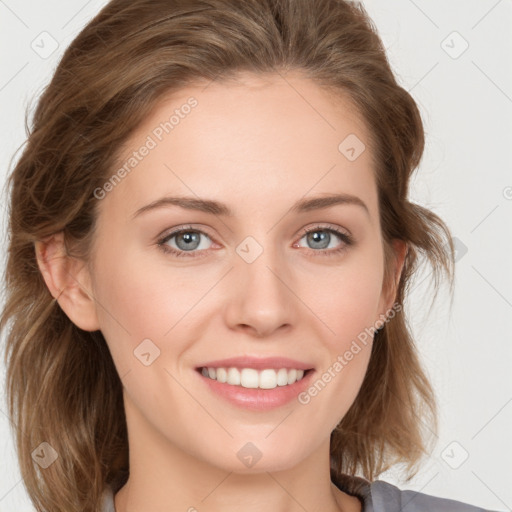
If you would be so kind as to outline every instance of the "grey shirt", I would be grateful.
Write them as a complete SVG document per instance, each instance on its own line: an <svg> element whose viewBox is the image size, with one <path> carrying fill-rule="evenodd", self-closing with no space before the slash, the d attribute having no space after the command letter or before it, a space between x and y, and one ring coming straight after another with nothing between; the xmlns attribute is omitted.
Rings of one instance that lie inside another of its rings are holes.
<svg viewBox="0 0 512 512"><path fill-rule="evenodd" d="M343 475L334 482L339 489L348 494L358 497L362 504L362 512L494 512L489 510L470 505L462 502L438 497L410 490L401 490L397 487L387 482L379 480L371 482L360 477ZM103 496L101 512L115 512L112 487L106 487Z"/></svg>

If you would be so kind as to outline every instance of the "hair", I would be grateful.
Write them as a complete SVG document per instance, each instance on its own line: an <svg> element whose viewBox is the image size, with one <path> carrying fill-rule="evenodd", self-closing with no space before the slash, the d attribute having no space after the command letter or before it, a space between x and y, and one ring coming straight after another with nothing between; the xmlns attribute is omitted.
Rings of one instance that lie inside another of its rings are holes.
<svg viewBox="0 0 512 512"><path fill-rule="evenodd" d="M384 284L393 280L392 240L397 239L407 243L404 267L396 288L396 304L403 306L411 280L423 259L430 264L437 294L442 275L446 273L453 293L454 249L448 227L434 212L408 200L409 179L420 162L424 148L424 131L420 113L412 96L396 81L376 29L361 4L332 0L112 0L81 31L66 50L52 78L40 96L30 126L25 112L26 145L8 178L9 196L9 240L5 274L6 298L0 321L0 329L5 331L6 392L21 473L27 492L38 511L96 511L104 487L110 484L117 493L129 476L128 440L121 381L101 331L87 332L74 325L49 292L36 261L35 243L62 231L68 254L89 261L99 202L92 192L111 176L122 145L164 96L200 82L229 80L244 72L260 75L296 71L337 97L348 98L369 129L375 170L385 263ZM435 393L420 362L404 309L376 332L368 368L356 399L331 436L331 477L359 474L370 480L399 462L406 465L409 480L417 471L417 464L428 452L428 435L435 436L438 428ZM44 441L59 453L57 460L42 472L30 455Z"/></svg>

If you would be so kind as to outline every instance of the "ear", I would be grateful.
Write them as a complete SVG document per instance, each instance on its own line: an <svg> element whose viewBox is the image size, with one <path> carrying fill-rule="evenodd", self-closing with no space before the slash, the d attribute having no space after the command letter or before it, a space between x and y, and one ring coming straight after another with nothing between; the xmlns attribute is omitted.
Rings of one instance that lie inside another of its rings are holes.
<svg viewBox="0 0 512 512"><path fill-rule="evenodd" d="M394 262L393 266L393 270L388 283L384 282L382 292L380 304L381 308L380 312L384 318L386 316L386 312L391 309L396 299L396 295L408 249L407 247L407 243L402 240L394 239L392 242L392 257Z"/></svg>
<svg viewBox="0 0 512 512"><path fill-rule="evenodd" d="M77 327L87 331L99 330L99 324L96 312L95 302L91 290L91 277L84 261L70 256L66 249L63 233L59 232L44 240L35 242L35 250L37 262L46 284L52 296L57 299L60 307Z"/></svg>

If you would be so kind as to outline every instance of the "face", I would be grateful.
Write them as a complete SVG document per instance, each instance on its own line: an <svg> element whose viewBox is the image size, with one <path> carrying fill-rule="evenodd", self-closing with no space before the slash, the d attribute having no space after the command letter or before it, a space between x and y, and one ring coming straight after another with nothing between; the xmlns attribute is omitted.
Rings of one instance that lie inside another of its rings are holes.
<svg viewBox="0 0 512 512"><path fill-rule="evenodd" d="M147 450L159 453L174 450L228 471L251 472L250 456L261 457L253 470L281 470L298 464L328 442L331 431L344 416L357 395L369 361L372 339L361 342L361 334L376 323L390 306L383 292L383 250L374 171L367 129L348 103L333 97L305 78L240 76L238 83L214 82L206 87L191 87L163 100L126 143L115 172L126 163L129 170L97 194L99 217L95 235L90 279L98 322L122 379L129 434L145 439ZM314 200L338 196L331 204ZM239 377L245 385L234 385Z"/></svg>

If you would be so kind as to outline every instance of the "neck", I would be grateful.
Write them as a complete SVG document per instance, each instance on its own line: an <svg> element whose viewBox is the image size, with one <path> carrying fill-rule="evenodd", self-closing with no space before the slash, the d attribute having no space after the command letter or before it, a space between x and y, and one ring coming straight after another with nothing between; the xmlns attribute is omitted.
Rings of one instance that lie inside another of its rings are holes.
<svg viewBox="0 0 512 512"><path fill-rule="evenodd" d="M116 512L133 512L143 510L154 512L167 512L172 509L193 512L234 512L243 508L244 512L259 512L266 509L278 512L303 512L307 510L320 510L328 512L361 512L361 505L358 499L341 491L330 480L329 439L327 439L307 457L291 467L277 467L271 463L264 464L264 457L252 468L241 471L220 467L182 449L154 430L139 416L134 414L129 423L129 455L130 475L128 481L116 494L114 500ZM127 418L133 411L127 403Z"/></svg>

